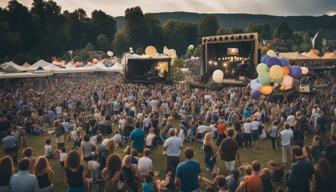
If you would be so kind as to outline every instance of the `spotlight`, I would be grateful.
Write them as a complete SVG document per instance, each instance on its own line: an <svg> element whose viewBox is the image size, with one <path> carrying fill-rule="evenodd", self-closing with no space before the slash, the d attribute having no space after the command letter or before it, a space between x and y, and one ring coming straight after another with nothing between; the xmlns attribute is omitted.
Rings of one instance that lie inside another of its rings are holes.
<svg viewBox="0 0 336 192"><path fill-rule="evenodd" d="M224 38L226 41L230 39L229 38L228 36L224 36L226 37Z"/></svg>
<svg viewBox="0 0 336 192"><path fill-rule="evenodd" d="M234 36L231 36L230 39L233 40L234 40Z"/></svg>
<svg viewBox="0 0 336 192"><path fill-rule="evenodd" d="M213 41L217 41L217 38L215 37L214 36Z"/></svg>
<svg viewBox="0 0 336 192"><path fill-rule="evenodd" d="M240 36L239 34L238 39L241 40L242 38L241 34Z"/></svg>
<svg viewBox="0 0 336 192"><path fill-rule="evenodd" d="M203 40L203 43L206 43L207 41L207 39L205 37Z"/></svg>
<svg viewBox="0 0 336 192"><path fill-rule="evenodd" d="M228 63L226 61L223 65L223 67L226 67L224 68L228 67Z"/></svg>
<svg viewBox="0 0 336 192"><path fill-rule="evenodd" d="M211 42L212 40L212 38L208 38L208 40L206 41Z"/></svg>
<svg viewBox="0 0 336 192"><path fill-rule="evenodd" d="M219 37L219 41L223 41L223 37Z"/></svg>
<svg viewBox="0 0 336 192"><path fill-rule="evenodd" d="M212 63L212 61L210 61L207 63L211 65Z"/></svg>
<svg viewBox="0 0 336 192"><path fill-rule="evenodd" d="M217 66L219 64L216 62L214 62L214 65Z"/></svg>
<svg viewBox="0 0 336 192"><path fill-rule="evenodd" d="M250 37L252 40L254 38L254 34L251 34Z"/></svg>
<svg viewBox="0 0 336 192"><path fill-rule="evenodd" d="M246 40L248 38L247 35L244 35L243 39L244 38Z"/></svg>

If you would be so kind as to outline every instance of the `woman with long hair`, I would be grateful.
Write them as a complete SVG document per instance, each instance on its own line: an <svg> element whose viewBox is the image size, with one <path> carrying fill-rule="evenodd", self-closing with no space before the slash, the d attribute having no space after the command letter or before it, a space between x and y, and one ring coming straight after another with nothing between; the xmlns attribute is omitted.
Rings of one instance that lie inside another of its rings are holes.
<svg viewBox="0 0 336 192"><path fill-rule="evenodd" d="M0 171L0 191L3 192L9 192L10 190L9 184L11 176L14 174L14 164L12 159L8 154L0 159Z"/></svg>
<svg viewBox="0 0 336 192"><path fill-rule="evenodd" d="M216 162L216 153L214 149L212 134L209 132L207 132L204 137L203 142L204 159L205 163L206 166L208 171L213 171L214 166Z"/></svg>
<svg viewBox="0 0 336 192"><path fill-rule="evenodd" d="M34 173L38 181L39 187L39 192L52 192L53 190L53 186L52 181L54 173L54 171L52 170L46 157L42 156L39 156L35 162L34 167Z"/></svg>
<svg viewBox="0 0 336 192"><path fill-rule="evenodd" d="M67 192L84 192L85 190L85 171L83 166L81 165L80 164L80 156L77 151L74 150L69 153L67 158L65 162L65 174L66 184L68 185Z"/></svg>
<svg viewBox="0 0 336 192"><path fill-rule="evenodd" d="M138 191L139 185L138 186L139 182L138 181L139 175L137 166L131 163L131 156L129 155L127 155L123 158L122 163L121 173L124 178L127 185L132 191Z"/></svg>
<svg viewBox="0 0 336 192"><path fill-rule="evenodd" d="M323 158L322 158L317 162L316 167L315 173L316 185L316 192L332 192L336 190L336 185L334 181L336 175L335 174L332 170L333 170L330 165L327 159Z"/></svg>
<svg viewBox="0 0 336 192"><path fill-rule="evenodd" d="M116 154L111 154L107 157L106 162L106 166L103 171L103 175L105 183L105 187L104 191L106 192L113 191L122 191L126 189L127 187L125 183L125 181L121 173L121 169L122 163L121 158Z"/></svg>

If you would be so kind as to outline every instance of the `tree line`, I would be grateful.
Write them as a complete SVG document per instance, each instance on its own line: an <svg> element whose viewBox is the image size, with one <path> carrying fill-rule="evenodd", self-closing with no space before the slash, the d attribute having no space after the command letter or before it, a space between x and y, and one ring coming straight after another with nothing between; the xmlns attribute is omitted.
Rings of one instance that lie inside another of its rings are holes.
<svg viewBox="0 0 336 192"><path fill-rule="evenodd" d="M72 59L86 61L102 55L97 55L97 51L104 53L111 49L116 55L120 56L130 48L131 46L136 53L142 54L147 45L154 45L161 52L164 46L170 48L174 48L179 56L190 55L201 56L201 48L200 41L203 36L228 34L246 32L258 32L262 40L281 39L286 45L283 51L308 51L311 47L310 41L311 33L300 31L295 31L285 22L280 23L274 27L267 25L260 25L256 23L249 23L244 29L236 28L221 28L215 15L206 15L200 19L199 23L195 24L190 22L175 20L169 20L163 23L152 14L148 13L144 14L140 7L129 8L125 12L123 28L117 30L115 18L100 10L94 10L89 17L83 9L77 9L71 12L67 11L62 11L61 7L55 2L51 0L34 0L30 9L16 1L9 1L7 7L0 9L0 62L11 60L22 65L25 62L33 63L37 60L42 58L50 61L51 57L55 56L68 60ZM318 48L323 48L322 38L319 38L317 44ZM187 51L187 47L191 44L196 45L193 51ZM334 47L335 41L330 41Z"/></svg>

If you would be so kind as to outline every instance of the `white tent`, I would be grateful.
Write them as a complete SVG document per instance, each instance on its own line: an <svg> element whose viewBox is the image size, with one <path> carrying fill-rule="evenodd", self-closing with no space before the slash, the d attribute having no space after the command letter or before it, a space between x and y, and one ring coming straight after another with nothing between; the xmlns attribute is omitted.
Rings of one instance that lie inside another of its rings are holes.
<svg viewBox="0 0 336 192"><path fill-rule="evenodd" d="M123 73L124 71L124 65L120 63L117 62L108 70L118 72L120 73Z"/></svg>
<svg viewBox="0 0 336 192"><path fill-rule="evenodd" d="M104 71L108 68L101 62L100 62L95 65L94 66L97 72L98 71Z"/></svg>
<svg viewBox="0 0 336 192"><path fill-rule="evenodd" d="M11 61L9 62L7 62L1 66L2 70L5 72L18 72L27 71L27 69L18 65L15 63Z"/></svg>
<svg viewBox="0 0 336 192"><path fill-rule="evenodd" d="M60 69L60 67L55 66L57 65L52 64L50 65L49 65L43 68L44 70L49 71L54 71Z"/></svg>
<svg viewBox="0 0 336 192"><path fill-rule="evenodd" d="M52 65L53 64L49 63L46 61L42 59L38 61L32 65L29 69L32 70L38 70L36 69L41 68L43 69L48 66Z"/></svg>

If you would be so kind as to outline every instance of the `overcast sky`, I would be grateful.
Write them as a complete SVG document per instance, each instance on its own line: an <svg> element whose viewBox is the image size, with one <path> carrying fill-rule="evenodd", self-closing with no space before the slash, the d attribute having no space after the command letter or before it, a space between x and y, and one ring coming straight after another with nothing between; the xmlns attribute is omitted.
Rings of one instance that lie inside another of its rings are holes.
<svg viewBox="0 0 336 192"><path fill-rule="evenodd" d="M83 8L89 16L94 9L99 9L113 16L122 16L127 8L136 6L140 6L144 12L163 12L182 11L202 13L249 13L258 14L281 15L285 16L292 15L317 15L315 16L326 14L332 15L336 14L336 0L54 0L61 6L63 11L67 9L71 11L78 8ZM21 3L30 6L33 0L17 0ZM8 0L0 0L0 7L6 7Z"/></svg>

